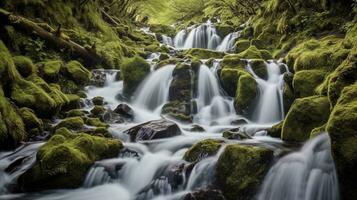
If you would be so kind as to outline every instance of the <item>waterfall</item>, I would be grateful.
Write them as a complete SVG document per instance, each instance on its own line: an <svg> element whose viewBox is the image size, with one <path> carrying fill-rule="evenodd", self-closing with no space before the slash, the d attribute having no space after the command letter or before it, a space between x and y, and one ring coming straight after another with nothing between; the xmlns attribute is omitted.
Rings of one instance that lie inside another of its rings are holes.
<svg viewBox="0 0 357 200"><path fill-rule="evenodd" d="M135 93L135 99L133 103L136 107L138 107L150 110L154 110L163 105L167 102L169 93L170 84L172 80L172 73L176 65L167 65L155 71L151 72L147 78L140 85Z"/></svg>
<svg viewBox="0 0 357 200"><path fill-rule="evenodd" d="M212 123L214 119L216 123L220 120L218 119L229 117L234 115L235 117L235 112L232 99L228 99L221 95L221 91L216 73L217 68L219 67L219 63L215 62L215 66L211 70L204 64L200 66L198 82L197 95L198 95L196 100L198 109L198 113L194 117L194 121L197 123L208 125Z"/></svg>
<svg viewBox="0 0 357 200"><path fill-rule="evenodd" d="M88 174L83 184L83 187L87 188L96 186L106 184L104 183L109 183L111 179L109 175L106 171L104 167L100 166L93 166L88 173Z"/></svg>
<svg viewBox="0 0 357 200"><path fill-rule="evenodd" d="M328 134L323 134L306 143L299 152L292 153L280 159L270 170L264 181L261 192L258 196L259 200L328 200L339 200L339 195L338 182L334 162L331 153L331 144Z"/></svg>
<svg viewBox="0 0 357 200"><path fill-rule="evenodd" d="M197 27L192 29L185 40L184 49L194 48L215 49L219 44L221 40L219 36L217 35L215 27L212 24L208 23L207 24L203 24Z"/></svg>
<svg viewBox="0 0 357 200"><path fill-rule="evenodd" d="M255 107L253 114L253 121L260 123L273 123L281 121L284 117L283 99L283 95L284 79L283 81L284 74L282 74L280 70L280 66L275 62L270 62L266 64L268 78L266 80L256 75L252 68L250 64L248 64L248 71L254 76L259 88L259 99Z"/></svg>
<svg viewBox="0 0 357 200"><path fill-rule="evenodd" d="M171 37L164 35L162 35L162 43L167 45L172 46L174 45L174 43Z"/></svg>
<svg viewBox="0 0 357 200"><path fill-rule="evenodd" d="M238 32L235 32L228 34L223 40L221 44L218 46L216 50L219 51L224 52L228 52L232 50L233 50L235 43L236 39L239 37L240 33Z"/></svg>
<svg viewBox="0 0 357 200"><path fill-rule="evenodd" d="M174 42L174 47L178 48L179 49L184 48L186 36L187 32L186 34L186 30L181 30L181 32L180 30L176 36L175 35Z"/></svg>

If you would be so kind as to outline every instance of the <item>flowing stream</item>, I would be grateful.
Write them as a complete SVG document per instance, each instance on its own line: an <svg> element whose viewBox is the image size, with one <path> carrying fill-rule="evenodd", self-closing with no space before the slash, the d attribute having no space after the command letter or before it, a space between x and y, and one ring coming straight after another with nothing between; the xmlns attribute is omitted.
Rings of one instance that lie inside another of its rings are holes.
<svg viewBox="0 0 357 200"><path fill-rule="evenodd" d="M89 110L94 108L89 99L101 95L107 103L105 106L113 110L121 103L126 103L132 108L135 114L134 120L123 123L111 123L109 129L113 136L121 139L124 143L125 149L115 158L98 161L91 167L81 188L73 190L55 190L32 194L11 194L5 189L16 183L16 178L31 166L35 161L36 152L43 143L37 143L27 144L14 151L0 154L0 199L39 199L62 200L68 199L79 200L101 199L106 200L118 199L123 200L159 200L182 199L186 193L209 187L212 183L216 163L225 146L224 144L216 155L203 158L193 166L183 159L185 152L195 143L209 138L225 140L227 144L238 143L263 144L279 149L283 142L265 135L263 129L281 121L284 117L282 93L283 85L283 74L280 63L269 61L266 65L268 75L266 80L256 75L248 63L247 69L255 78L259 87L259 98L255 106L252 119L237 115L234 108L234 101L232 97L227 96L221 87L218 74L220 67L220 60L215 60L212 65L202 64L198 70L197 87L192 92L193 100L197 105L197 112L193 114L193 122L189 124L174 120L182 130L182 135L174 137L134 143L130 141L125 131L139 124L162 118L161 109L169 100L169 92L175 65L168 65L155 69L155 61L161 55L155 52L149 56L147 60L152 66L151 71L130 100L122 98L123 88L123 82L116 79L116 70L102 70L106 77L104 87L90 86L86 88L87 98L82 109ZM270 170L258 195L259 200L276 200L289 199L293 200L316 199L338 200L338 188L333 160L331 156L329 138L323 135L305 144L300 151L288 155L280 159ZM164 43L173 46L178 49L199 48L216 49L220 51L230 51L234 46L234 41L239 37L239 33L232 33L226 36L222 42L216 31L215 27L210 23L206 23L188 30L181 30L174 39L163 37ZM222 132L238 127L247 131L251 138L243 141L237 140L227 140L222 137ZM201 133L193 132L188 128L197 125L203 127L205 131ZM22 164L15 169L11 169L11 164L22 158ZM236 125L237 120L243 120L247 123Z"/></svg>

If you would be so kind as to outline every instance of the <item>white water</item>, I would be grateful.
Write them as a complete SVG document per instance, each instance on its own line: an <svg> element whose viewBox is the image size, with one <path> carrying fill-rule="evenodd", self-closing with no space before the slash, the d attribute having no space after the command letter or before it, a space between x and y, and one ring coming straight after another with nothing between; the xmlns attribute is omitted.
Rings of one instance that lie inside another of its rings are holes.
<svg viewBox="0 0 357 200"><path fill-rule="evenodd" d="M210 49L214 50L220 44L221 40L221 39L217 34L216 29L211 23L208 23L200 25L197 27L192 29L185 40L184 49L195 48L199 48Z"/></svg>
<svg viewBox="0 0 357 200"><path fill-rule="evenodd" d="M174 45L174 42L172 38L168 36L164 35L162 35L162 43L167 45L172 46Z"/></svg>
<svg viewBox="0 0 357 200"><path fill-rule="evenodd" d="M267 71L268 78L265 80L254 73L253 69L251 67L248 63L248 71L254 76L257 83L259 87L259 99L255 107L252 119L254 121L261 124L270 124L280 122L284 117L283 95L284 79L283 81L284 75L280 70L280 66L275 62L266 63Z"/></svg>
<svg viewBox="0 0 357 200"><path fill-rule="evenodd" d="M327 200L339 200L338 182L334 162L331 153L331 144L328 134L323 134L305 144L299 152L292 153L280 159L271 169L265 179L260 193L258 196L258 200Z"/></svg>
<svg viewBox="0 0 357 200"><path fill-rule="evenodd" d="M235 43L237 38L239 37L240 33L238 32L235 32L228 34L223 40L221 44L218 46L216 50L219 51L224 52L228 52L233 50L234 48Z"/></svg>

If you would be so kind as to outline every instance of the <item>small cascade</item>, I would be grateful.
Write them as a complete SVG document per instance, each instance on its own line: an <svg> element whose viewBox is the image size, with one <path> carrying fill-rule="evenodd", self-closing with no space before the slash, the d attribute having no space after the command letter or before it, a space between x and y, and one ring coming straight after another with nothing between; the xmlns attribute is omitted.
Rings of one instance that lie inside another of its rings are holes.
<svg viewBox="0 0 357 200"><path fill-rule="evenodd" d="M228 34L223 40L221 44L218 46L216 50L219 51L224 52L228 52L233 50L235 43L236 39L239 37L240 33L238 32L234 32L229 34Z"/></svg>
<svg viewBox="0 0 357 200"><path fill-rule="evenodd" d="M206 23L192 29L185 40L184 49L194 48L215 49L220 44L221 40L220 38L217 34L215 27L210 23Z"/></svg>
<svg viewBox="0 0 357 200"><path fill-rule="evenodd" d="M105 184L110 182L111 178L107 172L106 171L104 167L100 166L93 166L89 171L87 176L83 184L83 187L87 188Z"/></svg>
<svg viewBox="0 0 357 200"><path fill-rule="evenodd" d="M168 36L164 35L162 35L162 43L167 45L172 46L174 45L174 42L172 38Z"/></svg>
<svg viewBox="0 0 357 200"><path fill-rule="evenodd" d="M157 70L152 72L142 83L137 90L135 94L135 98L133 103L136 107L143 108L149 110L155 110L163 105L167 102L169 93L170 84L172 80L172 73L176 65L167 65Z"/></svg>
<svg viewBox="0 0 357 200"><path fill-rule="evenodd" d="M221 91L216 73L216 71L220 64L215 63L215 66L210 70L207 65L201 65L199 72L197 96L196 103L197 101L198 113L194 117L194 121L197 123L204 124L208 125L214 121L211 120L215 120L215 122L218 122L220 118L223 118L235 115L235 113L232 100L228 99L221 95Z"/></svg>
<svg viewBox="0 0 357 200"><path fill-rule="evenodd" d="M182 30L178 32L174 39L174 47L179 48L177 49L181 49L184 48L186 36L187 32L186 34L186 30Z"/></svg>
<svg viewBox="0 0 357 200"><path fill-rule="evenodd" d="M0 194L3 194L7 192L7 186L15 183L17 178L31 167L36 160L36 155L37 151L44 143L33 143L31 144L27 144L22 146L11 152L6 152L0 153Z"/></svg>
<svg viewBox="0 0 357 200"><path fill-rule="evenodd" d="M339 200L339 193L338 182L334 162L331 153L331 143L328 134L322 134L305 144L299 152L292 153L280 159L270 170L264 181L261 192L258 196L259 200L328 200Z"/></svg>
<svg viewBox="0 0 357 200"><path fill-rule="evenodd" d="M248 64L248 70L255 78L258 84L259 90L259 99L255 108L252 119L258 123L264 124L275 123L281 121L284 117L284 111L282 97L283 99L284 74L281 73L280 66L277 62L270 62L266 63L267 70L267 74L268 78L266 80L256 75L250 64Z"/></svg>

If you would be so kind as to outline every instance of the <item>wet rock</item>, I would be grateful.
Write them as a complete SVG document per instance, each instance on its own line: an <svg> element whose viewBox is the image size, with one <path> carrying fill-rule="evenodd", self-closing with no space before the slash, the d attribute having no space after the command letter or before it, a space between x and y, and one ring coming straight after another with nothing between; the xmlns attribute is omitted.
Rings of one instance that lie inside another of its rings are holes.
<svg viewBox="0 0 357 200"><path fill-rule="evenodd" d="M92 98L92 103L95 105L101 106L104 105L104 98L102 97L99 96Z"/></svg>
<svg viewBox="0 0 357 200"><path fill-rule="evenodd" d="M273 151L269 149L261 147L237 144L226 146L224 152L220 156L217 162L216 170L215 175L215 184L218 188L222 190L223 194L227 200L242 200L251 199L255 196L258 189L266 174L269 169L270 164L273 158Z"/></svg>
<svg viewBox="0 0 357 200"><path fill-rule="evenodd" d="M125 119L120 115L111 110L108 110L101 116L101 120L107 123L124 123L125 121Z"/></svg>
<svg viewBox="0 0 357 200"><path fill-rule="evenodd" d="M82 184L88 171L95 161L114 157L118 155L119 151L123 148L123 144L119 140L93 136L82 133L78 133L74 134L65 128L62 128L57 130L50 140L39 149L36 162L28 171L21 175L18 181L19 187L24 191L37 191L49 189L64 189L80 187Z"/></svg>
<svg viewBox="0 0 357 200"><path fill-rule="evenodd" d="M281 134L283 125L283 121L273 126L269 129L267 130L267 134L272 137L279 138L281 138Z"/></svg>
<svg viewBox="0 0 357 200"><path fill-rule="evenodd" d="M130 118L130 119L134 118L134 112L130 106L126 104L122 103L124 104L120 104L115 108L114 112L126 118Z"/></svg>
<svg viewBox="0 0 357 200"><path fill-rule="evenodd" d="M195 191L187 194L181 199L183 200L225 200L225 198L220 190L210 189L203 189L201 190Z"/></svg>
<svg viewBox="0 0 357 200"><path fill-rule="evenodd" d="M159 139L177 136L181 134L181 131L177 124L174 123L174 122L163 119L160 120L150 121L146 123L139 125L128 130L127 132L130 136L130 140L134 142L137 141L141 141Z"/></svg>
<svg viewBox="0 0 357 200"><path fill-rule="evenodd" d="M185 160L189 162L198 162L203 159L207 157L215 155L218 151L224 142L224 141L221 140L207 139L197 143L188 150L185 154L183 158Z"/></svg>
<svg viewBox="0 0 357 200"><path fill-rule="evenodd" d="M161 113L169 117L173 118L182 122L190 122L192 121L191 112L191 106L189 103L178 101L173 101L164 105L164 106L162 109Z"/></svg>
<svg viewBox="0 0 357 200"><path fill-rule="evenodd" d="M97 106L97 105L90 111L92 115L98 117L104 114L106 110L103 106Z"/></svg>
<svg viewBox="0 0 357 200"><path fill-rule="evenodd" d="M193 132L205 132L205 129L202 127L196 124L195 124L191 126L190 131Z"/></svg>
<svg viewBox="0 0 357 200"><path fill-rule="evenodd" d="M248 123L249 122L245 119L241 118L242 119L237 119L231 122L231 125L243 125Z"/></svg>
<svg viewBox="0 0 357 200"><path fill-rule="evenodd" d="M238 140L250 139L251 137L247 134L246 133L239 130L238 131L236 130L229 130L231 131L227 131L223 132L223 137L227 139Z"/></svg>
<svg viewBox="0 0 357 200"><path fill-rule="evenodd" d="M93 76L91 81L91 85L93 85L99 87L103 87L105 84L106 78L106 74L101 70L93 70L92 72Z"/></svg>
<svg viewBox="0 0 357 200"><path fill-rule="evenodd" d="M175 68L173 72L173 79L170 86L169 95L169 100L172 101L182 101L189 102L191 98L191 89L193 88L192 83L192 71L190 65L184 64L180 64L175 67Z"/></svg>

